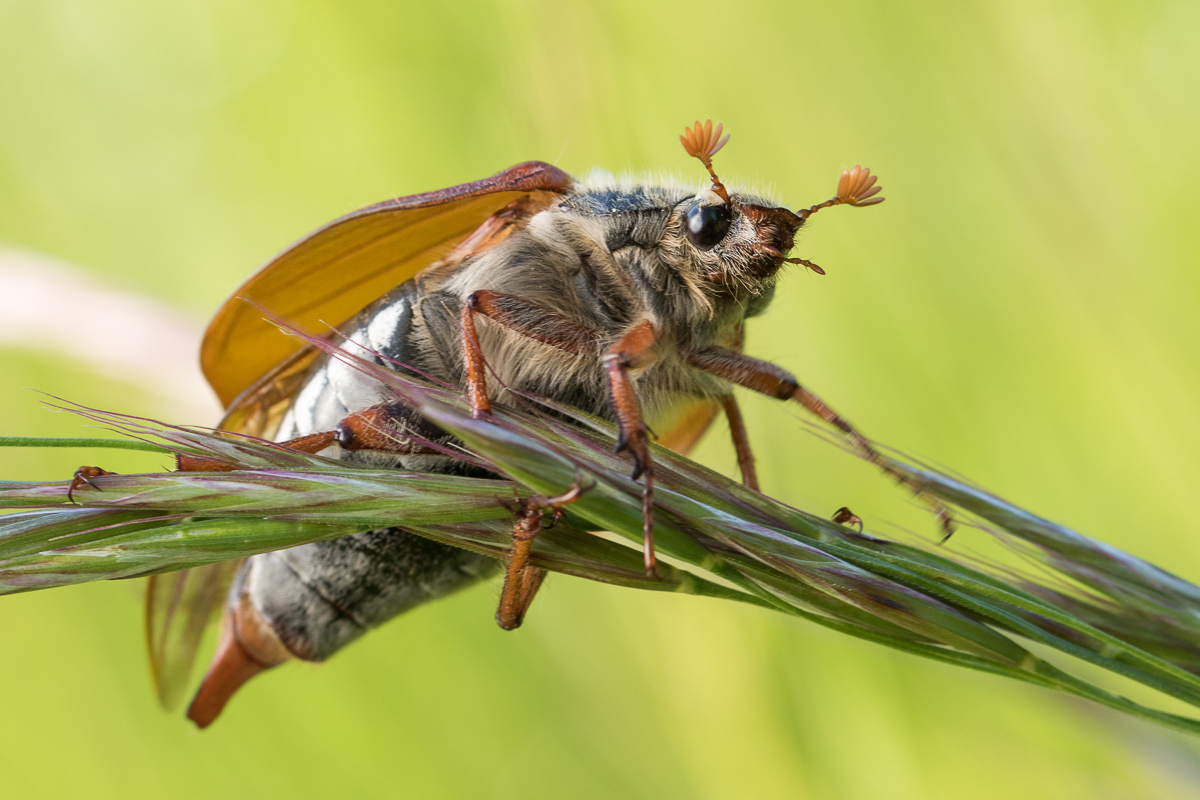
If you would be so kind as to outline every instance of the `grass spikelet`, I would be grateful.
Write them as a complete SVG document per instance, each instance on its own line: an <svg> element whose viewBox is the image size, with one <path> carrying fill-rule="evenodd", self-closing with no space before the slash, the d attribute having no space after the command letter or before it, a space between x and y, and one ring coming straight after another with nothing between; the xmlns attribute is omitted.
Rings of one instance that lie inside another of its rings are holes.
<svg viewBox="0 0 1200 800"><path fill-rule="evenodd" d="M767 608L917 655L1068 693L1178 729L1200 734L1200 722L1119 697L1077 673L1079 659L1200 708L1200 588L1138 558L1036 516L959 479L895 459L890 463L974 525L1039 565L1037 573L973 562L932 544L883 541L767 497L670 451L656 447L655 542L666 559L660 580L646 577L641 562L641 487L630 479L627 458L611 452L615 434L609 423L525 394L489 419L474 419L458 392L389 370L320 339L308 340L392 389L396 396L463 442L467 457L500 475L493 480L370 469L287 450L271 442L200 428L175 426L68 404L61 406L130 437L133 449L157 448L220 459L238 467L232 472L107 475L94 479L102 491L82 488L67 502L68 481L0 483L0 546L0 594L172 571L391 525L403 526L435 540L501 559L509 547L510 517L504 502L514 493L558 494L580 479L587 489L559 524L537 536L532 562L551 571L632 588L712 596ZM50 446L51 442L23 440L8 444ZM618 542L590 532L612 531Z"/></svg>

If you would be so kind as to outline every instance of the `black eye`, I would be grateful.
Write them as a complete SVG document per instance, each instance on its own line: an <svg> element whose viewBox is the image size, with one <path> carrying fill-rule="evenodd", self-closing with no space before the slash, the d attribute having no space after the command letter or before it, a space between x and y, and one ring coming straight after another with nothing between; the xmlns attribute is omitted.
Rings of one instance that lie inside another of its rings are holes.
<svg viewBox="0 0 1200 800"><path fill-rule="evenodd" d="M728 232L732 216L728 206L724 205L710 206L703 206L696 204L687 213L687 235L691 242L701 249L710 249L722 240Z"/></svg>

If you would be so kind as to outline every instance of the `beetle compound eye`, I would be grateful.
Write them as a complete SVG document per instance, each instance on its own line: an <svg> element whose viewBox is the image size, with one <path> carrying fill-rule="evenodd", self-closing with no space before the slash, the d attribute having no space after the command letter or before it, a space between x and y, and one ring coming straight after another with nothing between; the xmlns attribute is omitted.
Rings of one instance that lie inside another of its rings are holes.
<svg viewBox="0 0 1200 800"><path fill-rule="evenodd" d="M710 249L722 240L728 232L732 217L729 209L726 205L712 206L703 206L696 204L687 213L687 234L689 239L693 244L702 249Z"/></svg>

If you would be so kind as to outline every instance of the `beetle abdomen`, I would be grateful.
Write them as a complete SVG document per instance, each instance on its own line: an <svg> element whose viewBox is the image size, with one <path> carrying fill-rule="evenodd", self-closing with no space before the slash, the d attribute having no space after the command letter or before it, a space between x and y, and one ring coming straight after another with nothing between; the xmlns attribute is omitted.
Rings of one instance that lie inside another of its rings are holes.
<svg viewBox="0 0 1200 800"><path fill-rule="evenodd" d="M247 562L243 590L249 593L253 605L294 655L307 660L323 660L368 630L417 605L441 597L485 576L495 564L495 560L435 542L396 528L366 532L254 557ZM278 439L283 440L335 428L347 415L390 398L386 389L343 362L326 358L319 360L284 421ZM412 363L415 289L411 280L367 308L344 328L349 341L363 345L378 356L356 348L357 352L382 364L386 358L402 364ZM325 454L350 460L364 460L421 472L461 471L462 463L438 456L399 457L362 451L350 453L335 447ZM407 425L425 438L445 438L442 432L415 416Z"/></svg>
<svg viewBox="0 0 1200 800"><path fill-rule="evenodd" d="M461 549L443 545L395 527L356 534L316 544L265 554L247 563L242 590L248 594L256 612L268 623L291 653L305 660L322 661L369 630L405 611L452 592L489 574L496 561Z"/></svg>

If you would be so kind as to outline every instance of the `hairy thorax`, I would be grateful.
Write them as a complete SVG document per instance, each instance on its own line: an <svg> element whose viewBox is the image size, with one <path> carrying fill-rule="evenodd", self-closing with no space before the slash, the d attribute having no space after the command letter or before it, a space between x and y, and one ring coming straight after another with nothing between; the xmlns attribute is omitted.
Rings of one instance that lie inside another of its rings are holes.
<svg viewBox="0 0 1200 800"><path fill-rule="evenodd" d="M380 354L392 364L408 365L427 375L460 386L464 383L461 321L463 305L481 289L518 299L532 309L521 320L523 326L551 335L563 318L589 331L587 346L572 351L537 340L477 314L475 322L488 370L488 394L494 404L512 403L507 388L542 396L604 418L611 418L602 357L630 328L645 320L655 327L656 341L650 366L631 370L644 420L665 439L685 422L702 430L699 417L712 412L713 400L729 393L727 382L687 365L687 354L714 345L740 351L745 317L761 312L770 298L770 282L749 293L734 283L718 286L702 281L704 264L683 270L681 214L695 195L695 189L669 186L628 188L603 182L579 188L554 205L521 219L493 242L460 255L452 254L367 308L341 329L365 348L358 355ZM388 399L386 390L350 367L325 359L318 364L290 416L284 433L294 436L333 427L341 416Z"/></svg>
<svg viewBox="0 0 1200 800"><path fill-rule="evenodd" d="M654 246L642 246L615 229L613 217L596 218L557 208L537 214L522 235L461 266L442 287L438 310L427 301L421 306L444 318L440 324L429 318L429 342L450 320L445 312L459 309L475 291L487 290L517 297L596 332L591 352L570 352L514 332L487 318L476 319L481 345L490 369L488 394L503 404L503 386L559 400L605 418L610 415L601 356L636 323L647 319L656 330L655 360L649 367L631 370L644 416L654 430L665 430L699 401L712 399L728 392L721 381L687 366L682 354L716 344L739 349L744 311L741 304L716 305L695 316L676 313L675 305L689 305L689 287L660 264ZM648 225L644 211L630 224ZM549 324L535 318L528 325ZM614 239L623 246L609 249Z"/></svg>

